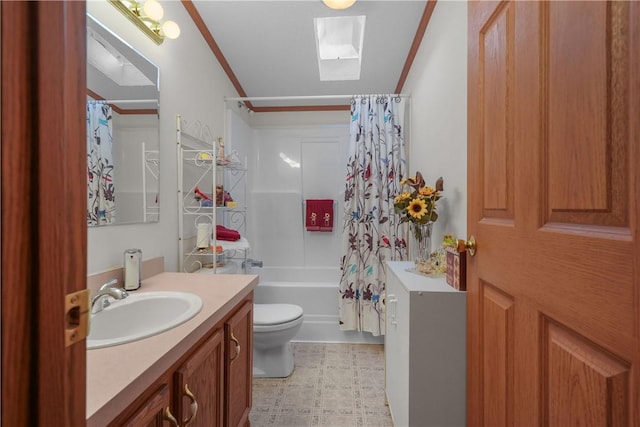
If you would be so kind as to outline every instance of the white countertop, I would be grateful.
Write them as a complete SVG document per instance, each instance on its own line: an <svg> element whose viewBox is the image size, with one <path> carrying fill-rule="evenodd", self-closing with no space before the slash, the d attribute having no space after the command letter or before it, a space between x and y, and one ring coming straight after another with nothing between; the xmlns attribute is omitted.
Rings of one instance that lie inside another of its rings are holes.
<svg viewBox="0 0 640 427"><path fill-rule="evenodd" d="M457 290L446 283L446 275L442 275L438 277L434 277L418 273L407 271L410 269L414 268L414 262L410 261L388 261L387 265L394 274L399 278L402 285L410 292L445 292L464 293L464 291Z"/></svg>
<svg viewBox="0 0 640 427"><path fill-rule="evenodd" d="M174 328L154 336L133 342L106 348L87 350L87 382L86 395L87 409L86 414L88 426L102 426L111 421L170 367L192 346L229 313L229 311L250 293L258 285L258 275L201 275L165 272L142 281L142 287L136 293L152 291L178 291L189 292L199 295L203 301L202 310L190 320Z"/></svg>

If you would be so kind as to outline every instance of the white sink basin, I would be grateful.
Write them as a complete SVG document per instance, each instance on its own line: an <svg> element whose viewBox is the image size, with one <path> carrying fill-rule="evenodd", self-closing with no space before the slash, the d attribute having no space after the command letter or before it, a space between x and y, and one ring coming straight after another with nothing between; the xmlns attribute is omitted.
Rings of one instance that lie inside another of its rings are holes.
<svg viewBox="0 0 640 427"><path fill-rule="evenodd" d="M131 292L127 298L113 301L111 305L103 310L91 316L90 332L87 341L87 349L94 349L122 344L149 337L168 330L181 324L195 316L202 308L202 299L194 294L182 292L149 292L135 293Z"/></svg>

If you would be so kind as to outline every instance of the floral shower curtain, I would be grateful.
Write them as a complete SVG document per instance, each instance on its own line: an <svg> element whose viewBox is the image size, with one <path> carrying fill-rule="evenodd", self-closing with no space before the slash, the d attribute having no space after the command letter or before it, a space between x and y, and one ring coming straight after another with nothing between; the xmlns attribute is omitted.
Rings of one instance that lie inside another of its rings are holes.
<svg viewBox="0 0 640 427"><path fill-rule="evenodd" d="M407 259L407 248L404 228L394 214L394 198L401 188L400 183L406 173L404 122L405 100L399 97L385 96L357 96L352 100L351 107L350 140L345 191L345 217L343 231L344 256L342 257L339 306L340 330L368 331L376 336L385 334L386 261Z"/></svg>
<svg viewBox="0 0 640 427"><path fill-rule="evenodd" d="M100 225L114 223L116 211L114 189L114 172L112 148L113 143L112 134L112 108L105 101L87 101L87 141L88 191L87 220L89 225Z"/></svg>

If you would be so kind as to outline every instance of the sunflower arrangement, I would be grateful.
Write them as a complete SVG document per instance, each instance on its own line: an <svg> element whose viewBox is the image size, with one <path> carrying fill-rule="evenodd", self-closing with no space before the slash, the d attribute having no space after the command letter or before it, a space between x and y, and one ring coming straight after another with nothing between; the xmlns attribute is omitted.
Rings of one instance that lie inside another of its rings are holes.
<svg viewBox="0 0 640 427"><path fill-rule="evenodd" d="M404 179L400 182L401 187L408 186L411 190L403 191L394 198L394 210L400 217L400 223L409 222L416 224L425 224L429 222L434 222L438 219L437 206L437 202L441 197L441 193L443 190L443 177L437 179L434 187L426 185L425 181L421 173L417 171L415 177Z"/></svg>

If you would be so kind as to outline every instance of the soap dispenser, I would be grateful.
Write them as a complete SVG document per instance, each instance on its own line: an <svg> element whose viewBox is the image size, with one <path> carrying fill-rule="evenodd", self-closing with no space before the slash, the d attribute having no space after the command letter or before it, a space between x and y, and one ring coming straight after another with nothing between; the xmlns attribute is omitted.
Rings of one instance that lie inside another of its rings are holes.
<svg viewBox="0 0 640 427"><path fill-rule="evenodd" d="M139 289L141 284L141 263L142 253L141 249L127 249L124 253L124 290L130 291Z"/></svg>

